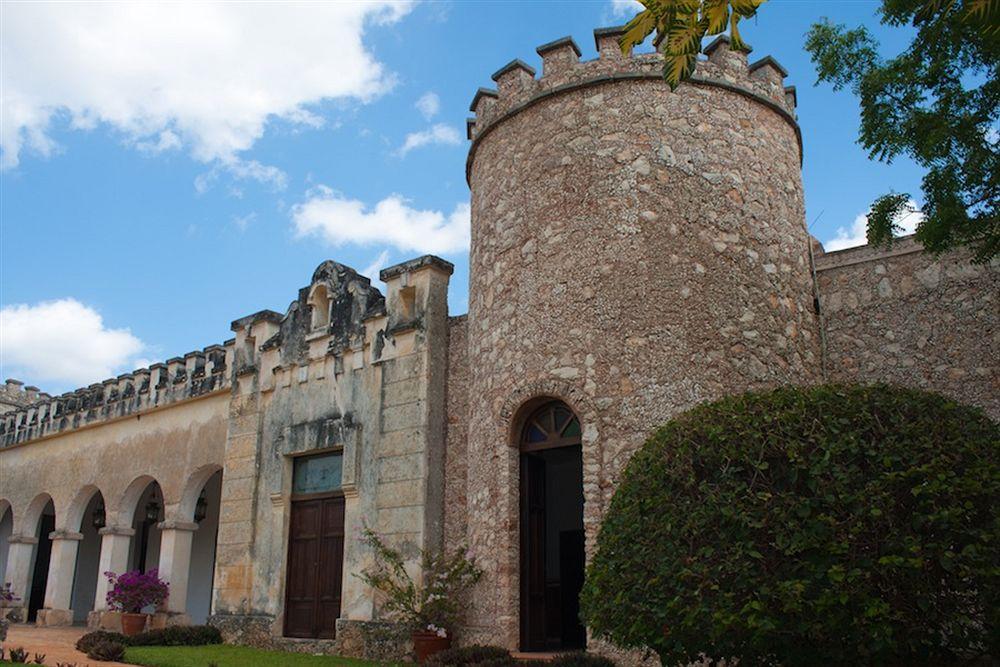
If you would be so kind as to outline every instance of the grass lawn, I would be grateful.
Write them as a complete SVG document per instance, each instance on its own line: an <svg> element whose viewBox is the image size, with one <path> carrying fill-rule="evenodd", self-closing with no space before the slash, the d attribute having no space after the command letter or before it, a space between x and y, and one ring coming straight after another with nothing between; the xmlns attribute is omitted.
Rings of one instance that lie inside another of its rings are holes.
<svg viewBox="0 0 1000 667"><path fill-rule="evenodd" d="M228 645L207 645L209 646L151 647L131 647L127 649L125 662L153 667L208 667L213 664L222 667L321 667L360 667L379 664L362 660L330 656L320 656L305 654L261 650L249 647Z"/></svg>

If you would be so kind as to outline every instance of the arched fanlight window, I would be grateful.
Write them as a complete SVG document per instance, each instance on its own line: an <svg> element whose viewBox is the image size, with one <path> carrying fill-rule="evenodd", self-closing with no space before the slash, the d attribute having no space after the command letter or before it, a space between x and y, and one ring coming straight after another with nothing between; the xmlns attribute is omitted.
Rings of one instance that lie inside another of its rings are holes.
<svg viewBox="0 0 1000 667"><path fill-rule="evenodd" d="M530 415L525 422L520 443L521 451L533 451L581 444L581 428L579 420L569 407L560 401L553 401L543 405Z"/></svg>

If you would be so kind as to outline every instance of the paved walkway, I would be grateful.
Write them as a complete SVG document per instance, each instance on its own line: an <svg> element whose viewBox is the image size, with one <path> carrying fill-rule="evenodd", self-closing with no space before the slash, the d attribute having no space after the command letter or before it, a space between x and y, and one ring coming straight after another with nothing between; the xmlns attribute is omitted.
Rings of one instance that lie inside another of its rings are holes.
<svg viewBox="0 0 1000 667"><path fill-rule="evenodd" d="M44 665L54 665L60 662L76 663L78 667L90 665L94 667L130 667L124 663L110 662L98 662L90 659L84 654L76 650L74 646L77 639L88 631L82 626L43 628L32 625L16 624L10 626L4 649L23 647L29 651L29 664L33 659L34 653L45 654Z"/></svg>

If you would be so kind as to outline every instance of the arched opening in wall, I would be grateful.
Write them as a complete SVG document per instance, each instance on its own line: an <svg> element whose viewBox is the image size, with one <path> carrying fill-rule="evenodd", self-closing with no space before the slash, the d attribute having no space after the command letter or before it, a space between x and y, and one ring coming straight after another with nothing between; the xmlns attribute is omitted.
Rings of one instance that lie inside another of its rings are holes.
<svg viewBox="0 0 1000 667"><path fill-rule="evenodd" d="M586 632L579 618L579 597L584 578L585 564L583 509L584 504L581 429L579 419L564 402L549 399L539 405L537 401L523 409L521 421L516 423L520 450L521 649L525 651L554 651L586 648Z"/></svg>
<svg viewBox="0 0 1000 667"><path fill-rule="evenodd" d="M213 473L204 484L200 486L191 517L198 526L192 537L191 558L187 595L186 610L193 624L204 624L211 612L212 595L216 553L216 546L220 514L222 479L222 469Z"/></svg>
<svg viewBox="0 0 1000 667"><path fill-rule="evenodd" d="M38 501L45 502L37 516L35 535L38 541L35 547L30 570L32 574L30 588L28 596L28 608L27 621L32 624L37 618L38 610L44 608L44 601L48 579L48 575L52 549L52 542L50 535L55 529L55 509L51 498L45 496L32 502L33 507ZM29 512L29 517L34 515Z"/></svg>
<svg viewBox="0 0 1000 667"><path fill-rule="evenodd" d="M9 502L0 498L0 587L6 582L5 576L7 569L7 565L9 553L10 538L13 532L13 513Z"/></svg>
<svg viewBox="0 0 1000 667"><path fill-rule="evenodd" d="M140 496L135 506L131 526L135 532L130 547L128 571L134 571L145 572L157 568L159 560L161 531L157 525L164 520L163 494L158 483L154 480L149 482Z"/></svg>
<svg viewBox="0 0 1000 667"><path fill-rule="evenodd" d="M311 308L311 329L314 331L323 329L329 325L330 321L330 302L326 286L322 285L315 285L310 292L308 299L308 303Z"/></svg>
<svg viewBox="0 0 1000 667"><path fill-rule="evenodd" d="M78 508L71 507L70 512L83 512L77 517L68 515L71 522L69 528L76 528L83 537L78 544L70 607L73 611L73 619L75 623L82 623L86 621L89 612L93 610L100 571L101 536L98 531L105 526L107 521L104 498L100 491L93 488L82 494L74 504Z"/></svg>

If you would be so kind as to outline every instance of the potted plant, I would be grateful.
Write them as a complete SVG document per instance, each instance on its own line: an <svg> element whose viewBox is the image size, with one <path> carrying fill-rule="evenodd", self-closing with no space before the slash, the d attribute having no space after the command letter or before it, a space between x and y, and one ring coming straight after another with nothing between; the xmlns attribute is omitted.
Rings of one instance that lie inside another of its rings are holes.
<svg viewBox="0 0 1000 667"><path fill-rule="evenodd" d="M141 633L145 626L147 616L141 611L148 606L158 606L166 600L169 594L169 584L159 579L156 568L147 572L133 571L118 575L113 572L104 572L110 584L106 599L108 608L122 613L122 633L128 637Z"/></svg>
<svg viewBox="0 0 1000 667"><path fill-rule="evenodd" d="M4 583L0 588L0 645L5 641L10 622L6 617L7 613L5 609L10 603L20 601L20 598L14 594L10 583Z"/></svg>
<svg viewBox="0 0 1000 667"><path fill-rule="evenodd" d="M482 577L482 571L465 548L451 552L421 550L420 564L422 575L419 585L405 568L405 560L399 551L386 545L374 531L365 528L362 539L374 550L375 564L357 576L368 585L384 595L383 611L402 622L411 633L418 664L423 662L431 655L451 647L451 636L449 631L457 621L462 609L462 595Z"/></svg>

